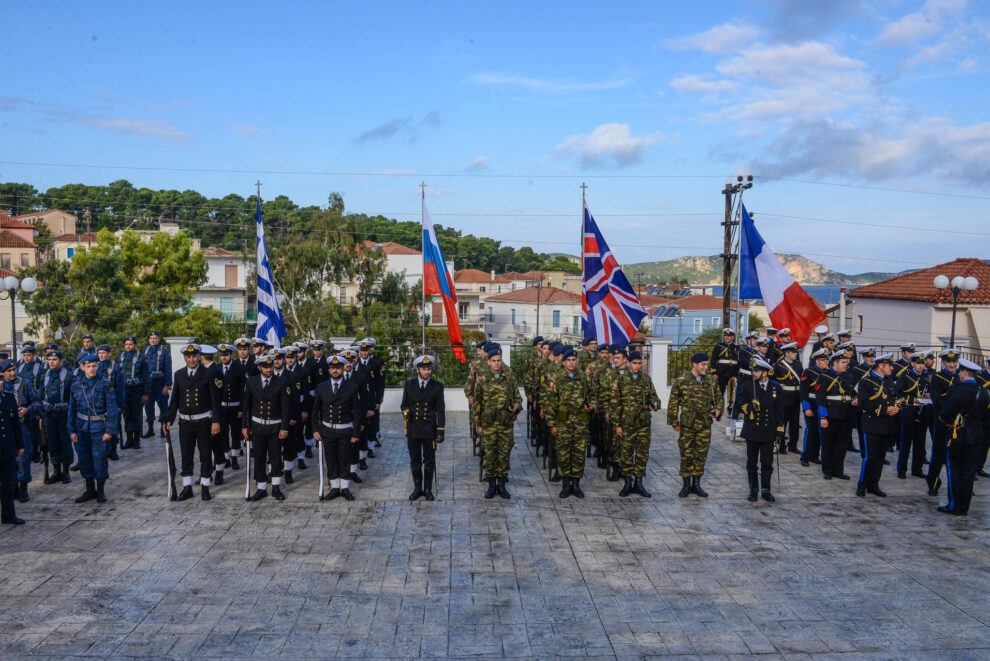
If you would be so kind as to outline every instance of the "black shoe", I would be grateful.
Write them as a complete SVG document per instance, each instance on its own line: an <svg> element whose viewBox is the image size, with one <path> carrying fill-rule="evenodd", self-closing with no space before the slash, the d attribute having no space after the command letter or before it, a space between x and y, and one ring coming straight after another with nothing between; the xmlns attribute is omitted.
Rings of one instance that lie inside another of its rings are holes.
<svg viewBox="0 0 990 661"><path fill-rule="evenodd" d="M375 454L371 448L369 447L367 451L367 458L375 458Z"/></svg>
<svg viewBox="0 0 990 661"><path fill-rule="evenodd" d="M620 497L627 497L632 492L633 484L633 478L630 476L626 476L624 485L619 494Z"/></svg>
<svg viewBox="0 0 990 661"><path fill-rule="evenodd" d="M856 490L856 496L861 497L865 497L866 493L866 488L864 487L866 486L861 483L859 483Z"/></svg>
<svg viewBox="0 0 990 661"><path fill-rule="evenodd" d="M287 484L293 484L295 480L294 479L291 470L284 470L284 482Z"/></svg>
<svg viewBox="0 0 990 661"><path fill-rule="evenodd" d="M300 469L306 469L309 467L308 466L303 458L297 458L297 460L296 467Z"/></svg>
<svg viewBox="0 0 990 661"><path fill-rule="evenodd" d="M758 494L757 490L753 489L751 489L747 498L748 502L756 502L758 499Z"/></svg>
<svg viewBox="0 0 990 661"><path fill-rule="evenodd" d="M360 459L358 465L361 470L368 470L368 465L366 460L364 459Z"/></svg>
<svg viewBox="0 0 990 661"><path fill-rule="evenodd" d="M7 519L0 521L0 523L5 524L20 525L25 524L25 520L21 519L14 515L11 519Z"/></svg>
<svg viewBox="0 0 990 661"><path fill-rule="evenodd" d="M780 455L784 455L788 454L788 450L786 446L779 448L779 453Z"/></svg>
<svg viewBox="0 0 990 661"><path fill-rule="evenodd" d="M77 503L82 503L96 498L95 480L92 478L86 478L86 491L74 501Z"/></svg>
<svg viewBox="0 0 990 661"><path fill-rule="evenodd" d="M687 477L683 477L683 486L678 495L679 497L684 498L688 496L691 492L691 478Z"/></svg>
<svg viewBox="0 0 990 661"><path fill-rule="evenodd" d="M849 475L844 473L840 473L834 476L835 478L842 480L849 480L851 479Z"/></svg>
<svg viewBox="0 0 990 661"><path fill-rule="evenodd" d="M916 477L925 478L927 477L924 473L920 472L916 472L912 471L911 474L912 477Z"/></svg>
<svg viewBox="0 0 990 661"><path fill-rule="evenodd" d="M907 476L905 471L899 471L897 474L897 478L900 479L906 479Z"/></svg>
<svg viewBox="0 0 990 661"><path fill-rule="evenodd" d="M984 469L980 469L977 473L979 477L990 477L990 472L985 471Z"/></svg>
<svg viewBox="0 0 990 661"><path fill-rule="evenodd" d="M223 471L217 471L215 477L215 484L218 486L223 485L224 483Z"/></svg>
<svg viewBox="0 0 990 661"><path fill-rule="evenodd" d="M210 494L209 486L203 485L201 487L201 499L204 501L208 501L212 499L212 497Z"/></svg>
<svg viewBox="0 0 990 661"><path fill-rule="evenodd" d="M580 487L580 478L573 478L571 481L570 490L572 494L578 498L582 498L586 497Z"/></svg>
<svg viewBox="0 0 990 661"><path fill-rule="evenodd" d="M807 460L803 459L801 459L800 462L801 466L807 467L809 466L809 462Z"/></svg>
<svg viewBox="0 0 990 661"><path fill-rule="evenodd" d="M276 500L283 501L287 498L286 497L280 488L280 485L273 485L272 490L272 495Z"/></svg>
<svg viewBox="0 0 990 661"><path fill-rule="evenodd" d="M709 495L702 488L700 482L700 476L696 476L692 478L692 489L695 494L706 499Z"/></svg>
<svg viewBox="0 0 990 661"><path fill-rule="evenodd" d="M554 468L550 478L549 479L550 482L560 482L562 478L559 474L558 469Z"/></svg>
<svg viewBox="0 0 990 661"><path fill-rule="evenodd" d="M103 503L107 502L107 499L104 488L105 486L105 480L99 480L97 483L96 499L98 503Z"/></svg>
<svg viewBox="0 0 990 661"><path fill-rule="evenodd" d="M324 496L324 500L329 501L333 500L337 498L341 495L339 488L333 488Z"/></svg>
<svg viewBox="0 0 990 661"><path fill-rule="evenodd" d="M775 502L775 498L769 489L762 489L761 495L764 500L768 502Z"/></svg>
<svg viewBox="0 0 990 661"><path fill-rule="evenodd" d="M50 477L44 480L44 484L54 484L62 481L64 475L59 467Z"/></svg>
<svg viewBox="0 0 990 661"><path fill-rule="evenodd" d="M936 507L937 511L948 514L960 516L965 516L967 512L963 512L951 509L949 506L942 506L937 508Z"/></svg>
<svg viewBox="0 0 990 661"><path fill-rule="evenodd" d="M809 460L810 462L818 465L821 465L822 461L821 460L817 458L814 458Z"/></svg>
<svg viewBox="0 0 990 661"><path fill-rule="evenodd" d="M142 434L141 438L148 439L146 438L150 438L155 435L154 434L153 424L149 424L147 428L147 431L143 434Z"/></svg>
<svg viewBox="0 0 990 661"><path fill-rule="evenodd" d="M499 496L504 499L510 499L511 496L506 487L506 478L498 478L496 482L497 490Z"/></svg>
<svg viewBox="0 0 990 661"><path fill-rule="evenodd" d="M873 487L866 488L867 493L873 494L879 497L886 497L887 494L883 491L877 486Z"/></svg>
<svg viewBox="0 0 990 661"><path fill-rule="evenodd" d="M350 481L356 483L363 483L364 481L356 472L352 472L351 474L350 472Z"/></svg>
<svg viewBox="0 0 990 661"><path fill-rule="evenodd" d="M891 465L889 460L885 459L883 461L883 465Z"/></svg>
<svg viewBox="0 0 990 661"><path fill-rule="evenodd" d="M24 482L20 482L20 489L18 498L19 502L24 503L29 502L30 498L28 490L28 483Z"/></svg>
<svg viewBox="0 0 990 661"><path fill-rule="evenodd" d="M192 485L185 485L175 500L182 501L193 498Z"/></svg>
<svg viewBox="0 0 990 661"><path fill-rule="evenodd" d="M559 497L563 499L568 497L571 493L571 483L570 478L562 478L562 487L559 493Z"/></svg>
<svg viewBox="0 0 990 661"><path fill-rule="evenodd" d="M938 494L938 489L929 487L927 494L929 496L937 496Z"/></svg>
<svg viewBox="0 0 990 661"><path fill-rule="evenodd" d="M61 483L66 484L71 483L70 468L69 463L63 463L62 478Z"/></svg>
<svg viewBox="0 0 990 661"><path fill-rule="evenodd" d="M790 453L798 454L798 449L796 445L792 446L788 444L787 449Z"/></svg>
<svg viewBox="0 0 990 661"><path fill-rule="evenodd" d="M112 447L108 455L108 459L115 461L119 460L119 455L117 451L116 447Z"/></svg>
<svg viewBox="0 0 990 661"><path fill-rule="evenodd" d="M126 439L122 439L120 443L120 450L128 449L130 445L131 433L127 431Z"/></svg>
<svg viewBox="0 0 990 661"><path fill-rule="evenodd" d="M608 477L608 480L613 482L621 480L621 466L617 463L612 463L612 472L610 477Z"/></svg>
<svg viewBox="0 0 990 661"><path fill-rule="evenodd" d="M306 458L310 459L314 457L312 446L307 445L305 449L305 453L304 454L305 458Z"/></svg>
<svg viewBox="0 0 990 661"><path fill-rule="evenodd" d="M349 488L342 488L340 493L342 497L344 497L347 501L351 501L355 500L355 497Z"/></svg>
<svg viewBox="0 0 990 661"><path fill-rule="evenodd" d="M71 466L70 466L69 470L73 472L77 472L79 471L79 467L78 463L76 463Z"/></svg>
<svg viewBox="0 0 990 661"><path fill-rule="evenodd" d="M831 480L833 476L831 474L825 473L823 475L823 479L827 480Z"/></svg>
<svg viewBox="0 0 990 661"><path fill-rule="evenodd" d="M262 489L258 488L253 495L247 498L248 501L255 502L259 501L267 497L268 495L267 489Z"/></svg>
<svg viewBox="0 0 990 661"><path fill-rule="evenodd" d="M483 496L487 499L493 499L497 493L496 478L492 477L488 477L488 488Z"/></svg>
<svg viewBox="0 0 990 661"><path fill-rule="evenodd" d="M230 466L232 470L238 470L241 468L240 467L237 456L232 455L230 458Z"/></svg>
<svg viewBox="0 0 990 661"><path fill-rule="evenodd" d="M424 491L425 500L430 501L434 501L435 497L431 490L428 489Z"/></svg>
<svg viewBox="0 0 990 661"><path fill-rule="evenodd" d="M645 498L651 498L652 494L645 488L642 477L635 477L633 487L633 492Z"/></svg>

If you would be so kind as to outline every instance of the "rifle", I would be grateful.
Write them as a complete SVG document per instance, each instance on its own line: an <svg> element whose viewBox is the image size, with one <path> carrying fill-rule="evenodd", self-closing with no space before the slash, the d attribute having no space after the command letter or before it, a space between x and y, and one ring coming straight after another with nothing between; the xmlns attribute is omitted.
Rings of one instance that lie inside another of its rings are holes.
<svg viewBox="0 0 990 661"><path fill-rule="evenodd" d="M50 483L50 460L48 439L43 417L38 420L42 438L42 454L44 465L44 481L46 484Z"/></svg>
<svg viewBox="0 0 990 661"><path fill-rule="evenodd" d="M171 430L170 427L165 436L165 443L168 483L168 496L170 501L177 501L177 494L176 487L174 482L176 473L176 467L173 450L171 436Z"/></svg>

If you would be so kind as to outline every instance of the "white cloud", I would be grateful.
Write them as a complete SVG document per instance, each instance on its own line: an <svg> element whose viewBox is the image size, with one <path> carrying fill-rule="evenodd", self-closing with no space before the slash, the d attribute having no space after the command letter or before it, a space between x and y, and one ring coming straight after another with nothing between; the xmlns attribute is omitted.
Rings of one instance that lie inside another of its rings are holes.
<svg viewBox="0 0 990 661"><path fill-rule="evenodd" d="M932 17L921 12L916 12L907 15L885 26L877 39L879 43L889 46L895 46L907 43L914 43L938 31L940 27L937 21Z"/></svg>
<svg viewBox="0 0 990 661"><path fill-rule="evenodd" d="M722 53L736 50L759 36L761 31L758 27L749 23L724 23L698 33L666 41L666 46L673 50L698 50L711 53Z"/></svg>
<svg viewBox="0 0 990 661"><path fill-rule="evenodd" d="M79 120L80 124L103 130L154 138L165 141L183 141L193 138L193 134L184 131L166 121L123 117L87 117Z"/></svg>
<svg viewBox="0 0 990 661"><path fill-rule="evenodd" d="M689 74L673 79L670 84L672 88L683 94L715 94L735 91L738 85L732 81L726 80L703 80L698 75Z"/></svg>
<svg viewBox="0 0 990 661"><path fill-rule="evenodd" d="M499 73L480 73L471 76L470 81L477 84L492 85L504 85L524 87L533 91L544 93L558 93L593 90L605 90L614 89L628 85L630 81L624 78L615 78L605 81L565 81L535 78L518 75Z"/></svg>
<svg viewBox="0 0 990 661"><path fill-rule="evenodd" d="M489 158L485 156L477 156L465 166L464 165L463 171L468 172L481 172L490 170L489 162Z"/></svg>
<svg viewBox="0 0 990 661"><path fill-rule="evenodd" d="M248 124L238 123L231 123L229 126L231 130L239 134L257 137L265 137L272 131L265 127Z"/></svg>
<svg viewBox="0 0 990 661"><path fill-rule="evenodd" d="M780 44L772 45L758 44L746 49L737 56L719 64L716 68L724 76L751 78L777 84L788 83L801 79L819 77L825 73L837 71L854 71L864 69L866 65L862 62L837 53L832 46L819 42L805 42L801 44Z"/></svg>
<svg viewBox="0 0 990 661"><path fill-rule="evenodd" d="M632 135L628 124L609 123L600 125L587 135L571 135L558 145L552 155L543 159L544 162L550 159L577 156L584 166L601 167L621 167L641 162L645 150L663 137L660 132L637 137Z"/></svg>

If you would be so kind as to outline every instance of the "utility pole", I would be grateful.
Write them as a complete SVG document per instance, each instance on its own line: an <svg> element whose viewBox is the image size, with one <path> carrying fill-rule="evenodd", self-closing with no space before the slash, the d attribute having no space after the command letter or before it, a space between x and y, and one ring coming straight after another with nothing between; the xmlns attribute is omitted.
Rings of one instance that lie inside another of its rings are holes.
<svg viewBox="0 0 990 661"><path fill-rule="evenodd" d="M736 177L736 183L727 183L721 192L725 199L724 221L721 223L724 229L724 240L722 257L723 261L723 282L722 321L723 327L728 327L730 314L732 274L738 258L737 254L733 250L733 242L734 228L740 225L740 221L734 219L734 197L737 193L741 195L742 191L752 187L753 175L748 175L745 183L742 175Z"/></svg>
<svg viewBox="0 0 990 661"><path fill-rule="evenodd" d="M421 341L423 352L426 352L425 332L426 328L425 287L425 234L423 240L424 245L422 247L424 255L423 262L421 266L423 273L421 280ZM421 181L420 187L421 189L421 208L425 212L425 190L426 186L425 181ZM421 214L421 228L425 219Z"/></svg>
<svg viewBox="0 0 990 661"><path fill-rule="evenodd" d="M86 226L87 242L88 246L91 247L91 216L90 209L87 207L84 212L84 221Z"/></svg>

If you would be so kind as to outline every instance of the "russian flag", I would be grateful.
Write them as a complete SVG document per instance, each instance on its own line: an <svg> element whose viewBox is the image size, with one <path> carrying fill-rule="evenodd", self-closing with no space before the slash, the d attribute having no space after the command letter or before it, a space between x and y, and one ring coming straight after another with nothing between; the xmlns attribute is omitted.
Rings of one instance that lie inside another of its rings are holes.
<svg viewBox="0 0 990 661"><path fill-rule="evenodd" d="M447 321L449 338L455 358L466 363L456 303L456 294L452 279L446 267L446 263L425 204L425 198L422 204L424 275L423 279L424 295L438 295L442 297Z"/></svg>
<svg viewBox="0 0 990 661"><path fill-rule="evenodd" d="M814 327L827 318L824 312L787 271L773 252L765 243L743 204L742 210L739 276L740 299L763 299L774 327L791 329L791 337L801 348L805 345Z"/></svg>

